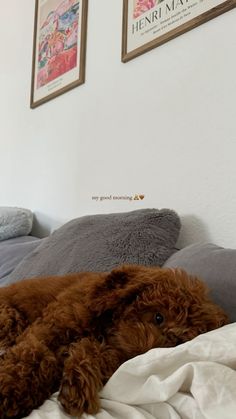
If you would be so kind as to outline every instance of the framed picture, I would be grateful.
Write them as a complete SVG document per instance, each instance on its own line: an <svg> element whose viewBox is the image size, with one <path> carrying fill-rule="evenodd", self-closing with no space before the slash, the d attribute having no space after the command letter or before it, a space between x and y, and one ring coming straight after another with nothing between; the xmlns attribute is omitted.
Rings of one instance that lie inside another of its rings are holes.
<svg viewBox="0 0 236 419"><path fill-rule="evenodd" d="M36 0L35 5L34 37L33 42L32 76L31 83L31 98L30 107L34 108L85 82L85 67L86 45L87 21L88 0Z"/></svg>
<svg viewBox="0 0 236 419"><path fill-rule="evenodd" d="M122 43L122 61L126 62L166 42L231 9L236 8L236 0L123 0L123 20Z"/></svg>

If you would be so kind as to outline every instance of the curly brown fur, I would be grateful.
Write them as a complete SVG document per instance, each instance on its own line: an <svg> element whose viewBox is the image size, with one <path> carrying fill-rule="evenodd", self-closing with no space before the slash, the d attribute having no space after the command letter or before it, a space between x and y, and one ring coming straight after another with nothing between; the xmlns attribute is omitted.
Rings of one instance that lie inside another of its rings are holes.
<svg viewBox="0 0 236 419"><path fill-rule="evenodd" d="M100 405L98 393L115 370L125 361L154 347L168 347L180 344L200 334L219 327L227 323L227 315L209 299L205 285L198 279L188 276L184 271L128 265L115 269L110 273L81 273L58 277L25 280L0 289L0 349L6 350L0 360L0 419L18 418L28 415L32 409L36 408L55 391L59 389L59 399L66 412L74 416L80 416L83 412L94 414L99 411Z"/></svg>

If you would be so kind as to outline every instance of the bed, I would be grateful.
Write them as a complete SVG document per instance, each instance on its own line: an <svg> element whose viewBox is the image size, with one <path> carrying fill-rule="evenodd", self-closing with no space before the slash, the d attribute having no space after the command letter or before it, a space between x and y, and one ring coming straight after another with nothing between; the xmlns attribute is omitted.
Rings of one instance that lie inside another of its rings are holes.
<svg viewBox="0 0 236 419"><path fill-rule="evenodd" d="M109 270L114 266L125 262L172 267L182 267L190 273L200 276L208 283L213 299L225 309L230 318L230 324L219 329L199 336L191 341L173 348L164 348L154 349L123 364L113 375L100 393L102 409L96 416L83 415L83 419L197 419L234 419L236 410L236 282L234 278L236 270L236 250L222 248L211 243L195 243L180 250L175 248L181 226L180 217L172 210L147 209L117 214L108 214L82 217L71 221L58 229L48 238L40 239L30 235L32 225L18 235L16 227L13 236L6 235L6 226L1 238L1 209L0 213L0 286L28 277L41 276L48 274L59 275L84 270ZM34 419L59 419L70 418L63 411L57 401L56 393L38 409L33 411L27 418Z"/></svg>
<svg viewBox="0 0 236 419"><path fill-rule="evenodd" d="M235 353L236 339L236 324L232 324L200 336L189 342L174 348L162 349L154 349L145 354L128 361L119 368L106 385L101 393L102 411L95 416L83 415L82 419L191 419L234 419L236 410L236 357ZM41 408L32 412L27 418L34 419L65 419L69 417L63 413L57 402L56 394L43 404Z"/></svg>

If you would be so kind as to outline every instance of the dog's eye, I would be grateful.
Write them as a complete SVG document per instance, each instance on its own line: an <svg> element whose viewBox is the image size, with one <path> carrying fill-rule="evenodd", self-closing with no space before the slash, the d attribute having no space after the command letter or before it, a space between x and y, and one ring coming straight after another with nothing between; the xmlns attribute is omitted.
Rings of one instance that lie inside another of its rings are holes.
<svg viewBox="0 0 236 419"><path fill-rule="evenodd" d="M164 318L162 314L160 313L156 313L155 316L155 322L157 325L161 325L164 321Z"/></svg>

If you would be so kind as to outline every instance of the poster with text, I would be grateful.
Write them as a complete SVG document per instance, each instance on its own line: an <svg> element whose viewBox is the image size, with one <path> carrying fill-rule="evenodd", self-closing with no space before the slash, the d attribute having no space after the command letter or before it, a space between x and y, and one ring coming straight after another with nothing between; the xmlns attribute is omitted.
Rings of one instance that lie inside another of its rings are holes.
<svg viewBox="0 0 236 419"><path fill-rule="evenodd" d="M122 46L122 61L125 62L164 43L205 22L235 7L236 7L236 0L144 0L123 0L123 23Z"/></svg>
<svg viewBox="0 0 236 419"><path fill-rule="evenodd" d="M33 48L32 78L31 93L31 107L33 108L65 92L74 87L84 83L85 79L85 60L87 13L88 0L36 0L35 9L34 43Z"/></svg>

